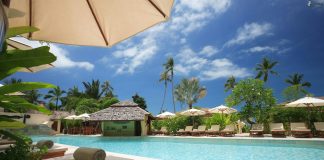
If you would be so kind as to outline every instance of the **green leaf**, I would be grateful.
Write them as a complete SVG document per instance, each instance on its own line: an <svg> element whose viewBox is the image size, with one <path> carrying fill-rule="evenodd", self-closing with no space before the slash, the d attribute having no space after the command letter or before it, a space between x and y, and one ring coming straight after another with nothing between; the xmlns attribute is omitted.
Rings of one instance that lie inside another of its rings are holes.
<svg viewBox="0 0 324 160"><path fill-rule="evenodd" d="M48 83L36 82L20 82L22 83L11 84L5 85L1 87L0 88L0 95L3 95L20 91L20 92L32 90L44 88L54 88L57 86Z"/></svg>
<svg viewBox="0 0 324 160"><path fill-rule="evenodd" d="M26 102L28 103L18 103L4 102L0 102L0 106L6 109L8 109L15 112L25 112L29 110L35 110L45 114L49 115L52 113L49 110L42 106L37 105L33 104Z"/></svg>
<svg viewBox="0 0 324 160"><path fill-rule="evenodd" d="M50 47L46 46L42 46L44 47L41 47L29 50L12 50L7 52L9 53L5 54L1 54L0 57L0 79L2 79L16 72L21 68L26 68L33 67L46 64L50 64L56 60L56 56L49 52Z"/></svg>
<svg viewBox="0 0 324 160"><path fill-rule="evenodd" d="M8 38L15 37L15 36L24 34L34 32L39 30L38 28L29 26L22 26L20 27L13 27L8 29L10 30L8 30L6 35L6 39Z"/></svg>
<svg viewBox="0 0 324 160"><path fill-rule="evenodd" d="M24 128L25 126L26 125L21 122L14 120L12 120L12 119L0 116L0 128L3 129L11 129Z"/></svg>
<svg viewBox="0 0 324 160"><path fill-rule="evenodd" d="M0 95L0 101L3 102L7 102L5 101L9 102L18 103L23 103L27 102L27 100L18 96L3 95Z"/></svg>

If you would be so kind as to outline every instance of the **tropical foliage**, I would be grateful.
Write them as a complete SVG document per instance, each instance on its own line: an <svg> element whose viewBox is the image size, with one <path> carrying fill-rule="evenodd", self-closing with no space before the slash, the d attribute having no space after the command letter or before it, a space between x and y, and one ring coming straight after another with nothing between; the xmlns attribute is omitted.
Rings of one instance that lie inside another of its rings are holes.
<svg viewBox="0 0 324 160"><path fill-rule="evenodd" d="M200 87L199 80L196 78L193 78L189 79L182 79L181 83L176 86L175 91L175 96L178 101L182 103L186 103L187 104L189 109L191 109L193 104L197 102L200 99L206 96L207 92L206 88L201 86Z"/></svg>
<svg viewBox="0 0 324 160"><path fill-rule="evenodd" d="M287 83L291 85L300 85L300 87L309 87L307 88L311 87L311 83L303 80L304 76L303 74L296 73L292 75L288 75L290 76L284 81Z"/></svg>
<svg viewBox="0 0 324 160"><path fill-rule="evenodd" d="M63 95L66 93L63 89L62 91L61 88L59 86L55 88L47 92L49 93L46 95L45 95L44 99L49 99L51 103L52 102L55 102L55 109L58 110L59 101L62 101L60 102L64 101L63 99Z"/></svg>
<svg viewBox="0 0 324 160"><path fill-rule="evenodd" d="M225 88L225 90L226 92L230 90L234 89L235 85L237 84L236 81L235 77L233 76L232 76L228 78L224 86Z"/></svg>
<svg viewBox="0 0 324 160"><path fill-rule="evenodd" d="M256 71L258 72L256 78L257 79L259 79L263 77L263 81L266 82L268 80L269 74L278 75L278 73L272 69L279 63L276 61L271 61L271 60L267 58L263 58L262 63L257 64Z"/></svg>
<svg viewBox="0 0 324 160"><path fill-rule="evenodd" d="M162 79L162 75L166 84L169 80L171 83L172 97L173 109L175 113L176 111L175 103L174 86L174 61L172 57L169 57L167 60L167 62L163 64L164 68L164 71L161 76ZM166 87L167 87L165 83L165 89L166 91ZM164 95L165 97L165 94Z"/></svg>
<svg viewBox="0 0 324 160"><path fill-rule="evenodd" d="M139 96L137 93L133 96L132 95L133 102L137 103L139 106L141 108L145 110L147 109L146 101L145 101L144 97Z"/></svg>

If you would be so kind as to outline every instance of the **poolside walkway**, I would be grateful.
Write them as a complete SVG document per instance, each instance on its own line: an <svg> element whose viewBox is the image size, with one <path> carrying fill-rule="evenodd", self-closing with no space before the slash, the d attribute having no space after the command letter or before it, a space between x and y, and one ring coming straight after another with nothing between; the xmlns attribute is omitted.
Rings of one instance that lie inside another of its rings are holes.
<svg viewBox="0 0 324 160"><path fill-rule="evenodd" d="M135 156L129 155L116 153L110 152L106 152L107 158L106 156L106 160L157 160L155 159L150 158ZM73 160L73 154L76 149L79 148L79 147L68 145L63 144L55 143L55 146L61 148L68 148L68 150L66 152L64 157L60 157L47 159L45 160Z"/></svg>

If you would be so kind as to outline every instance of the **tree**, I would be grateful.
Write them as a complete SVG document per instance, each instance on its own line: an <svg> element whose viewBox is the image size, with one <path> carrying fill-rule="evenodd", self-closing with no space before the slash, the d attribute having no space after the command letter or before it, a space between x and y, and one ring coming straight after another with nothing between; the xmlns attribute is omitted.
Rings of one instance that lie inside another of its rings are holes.
<svg viewBox="0 0 324 160"><path fill-rule="evenodd" d="M98 80L92 80L91 84L90 82L82 82L85 88L85 95L90 98L97 99L97 100L101 97L102 93L100 91L100 81Z"/></svg>
<svg viewBox="0 0 324 160"><path fill-rule="evenodd" d="M10 78L12 79L8 79L4 80L4 84L10 84L21 83L22 81L22 79L17 78L19 79L15 78Z"/></svg>
<svg viewBox="0 0 324 160"><path fill-rule="evenodd" d="M139 107L145 110L147 109L147 107L146 102L144 98L140 96L136 93L133 97L132 95L133 102L137 103Z"/></svg>
<svg viewBox="0 0 324 160"><path fill-rule="evenodd" d="M192 105L198 101L198 99L200 99L206 96L207 92L206 88L201 86L200 87L199 80L196 78L192 78L190 79L182 79L181 83L176 86L175 91L175 95L176 99L182 103L186 103L187 104L189 109L192 109Z"/></svg>
<svg viewBox="0 0 324 160"><path fill-rule="evenodd" d="M164 84L164 92L162 104L160 111L161 113L164 107L165 101L165 100L167 92L167 86L168 82L172 81L171 80L169 75L168 72L164 71L160 76L160 80L158 81L162 82L163 80Z"/></svg>
<svg viewBox="0 0 324 160"><path fill-rule="evenodd" d="M278 64L278 62L276 61L271 61L271 60L267 58L263 58L262 63L257 64L256 71L258 71L256 78L256 79L260 79L263 75L263 80L265 83L268 79L269 73L274 75L278 75L278 73L277 72L273 70L274 66Z"/></svg>
<svg viewBox="0 0 324 160"><path fill-rule="evenodd" d="M300 84L298 85L293 85L288 87L283 90L282 94L286 101L291 101L296 100L300 98L304 97L309 94L306 90L304 90L302 86Z"/></svg>
<svg viewBox="0 0 324 160"><path fill-rule="evenodd" d="M116 96L113 94L113 90L114 90L109 81L104 81L102 85L101 84L102 91L106 97L110 97L111 98Z"/></svg>
<svg viewBox="0 0 324 160"><path fill-rule="evenodd" d="M99 105L97 100L95 99L89 98L91 99L83 98L77 103L77 106L75 110L76 112L76 114L91 113L95 112L99 110Z"/></svg>
<svg viewBox="0 0 324 160"><path fill-rule="evenodd" d="M289 77L284 81L287 83L291 85L300 85L302 87L309 87L307 88L311 87L311 83L306 81L307 82L303 81L303 78L304 76L305 75L296 73L292 75L287 76Z"/></svg>
<svg viewBox="0 0 324 160"><path fill-rule="evenodd" d="M174 112L176 112L175 103L174 88L174 61L172 57L168 58L167 62L164 64L163 65L165 69L165 73L166 71L168 75L170 73L171 88L172 92L172 100L173 104Z"/></svg>
<svg viewBox="0 0 324 160"><path fill-rule="evenodd" d="M24 96L25 98L29 103L38 104L39 98L43 97L41 96L43 95L39 93L38 90L29 90L31 91L26 91Z"/></svg>
<svg viewBox="0 0 324 160"><path fill-rule="evenodd" d="M72 97L81 97L82 96L82 92L80 92L77 86L73 86L73 88L69 88L67 94L67 96Z"/></svg>
<svg viewBox="0 0 324 160"><path fill-rule="evenodd" d="M116 98L114 97L106 97L102 98L99 102L99 107L100 109L104 109L112 105L113 104L117 103L120 101Z"/></svg>
<svg viewBox="0 0 324 160"><path fill-rule="evenodd" d="M226 102L228 106L232 106L231 107L240 105L242 106L240 115L241 114L242 118L246 120L246 121L251 124L255 123L250 119L253 118L258 123L262 123L266 122L269 118L269 114L268 113L270 109L276 102L272 92L272 89L265 88L264 83L264 81L257 79L247 79L245 80L241 80L235 87L232 91L232 93L226 98Z"/></svg>
<svg viewBox="0 0 324 160"><path fill-rule="evenodd" d="M45 95L44 99L50 99L50 102L55 102L55 109L58 110L58 105L59 101L62 101L63 95L63 94L67 93L63 90L61 90L61 88L59 86L55 88L47 92L49 93L46 95Z"/></svg>
<svg viewBox="0 0 324 160"><path fill-rule="evenodd" d="M232 77L229 77L224 86L225 88L225 90L226 92L230 90L234 89L234 88L236 84L236 80L234 76L230 76Z"/></svg>

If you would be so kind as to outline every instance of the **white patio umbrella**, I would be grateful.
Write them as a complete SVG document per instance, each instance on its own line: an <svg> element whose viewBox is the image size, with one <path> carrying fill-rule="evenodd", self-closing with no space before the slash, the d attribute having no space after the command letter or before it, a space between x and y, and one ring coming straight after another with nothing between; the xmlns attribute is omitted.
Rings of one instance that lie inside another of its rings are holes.
<svg viewBox="0 0 324 160"><path fill-rule="evenodd" d="M223 105L221 105L216 107L208 110L210 111L208 112L214 113L229 114L231 114L237 112L237 110L233 108L228 107Z"/></svg>
<svg viewBox="0 0 324 160"><path fill-rule="evenodd" d="M74 115L70 115L72 116L68 116L63 119L72 120L78 119L78 116Z"/></svg>
<svg viewBox="0 0 324 160"><path fill-rule="evenodd" d="M175 116L175 114L170 112L165 112L163 113L162 113L156 116L156 117L164 119L162 118L171 118Z"/></svg>
<svg viewBox="0 0 324 160"><path fill-rule="evenodd" d="M205 113L207 112L200 110L196 109L192 108L194 109L191 109L184 111L180 113L181 115L192 116L199 116L207 114ZM192 119L193 121L193 126L194 124L194 119Z"/></svg>
<svg viewBox="0 0 324 160"><path fill-rule="evenodd" d="M307 97L309 96L302 98L301 98L295 101L289 103L284 106L288 107L315 107L324 106L324 100L322 99L311 97Z"/></svg>
<svg viewBox="0 0 324 160"><path fill-rule="evenodd" d="M10 0L9 8L24 13L21 16L13 18L9 18L9 27L26 26L33 26L39 29L39 31L25 35L28 39L76 45L99 46L111 46L140 32L157 24L169 19L174 0L81 0L66 0L62 1L52 0ZM11 17L9 12L9 17Z"/></svg>
<svg viewBox="0 0 324 160"><path fill-rule="evenodd" d="M91 115L87 113L83 113L85 114L82 114L78 116L77 115L77 119L81 119L85 121L88 120L89 120L90 116Z"/></svg>

